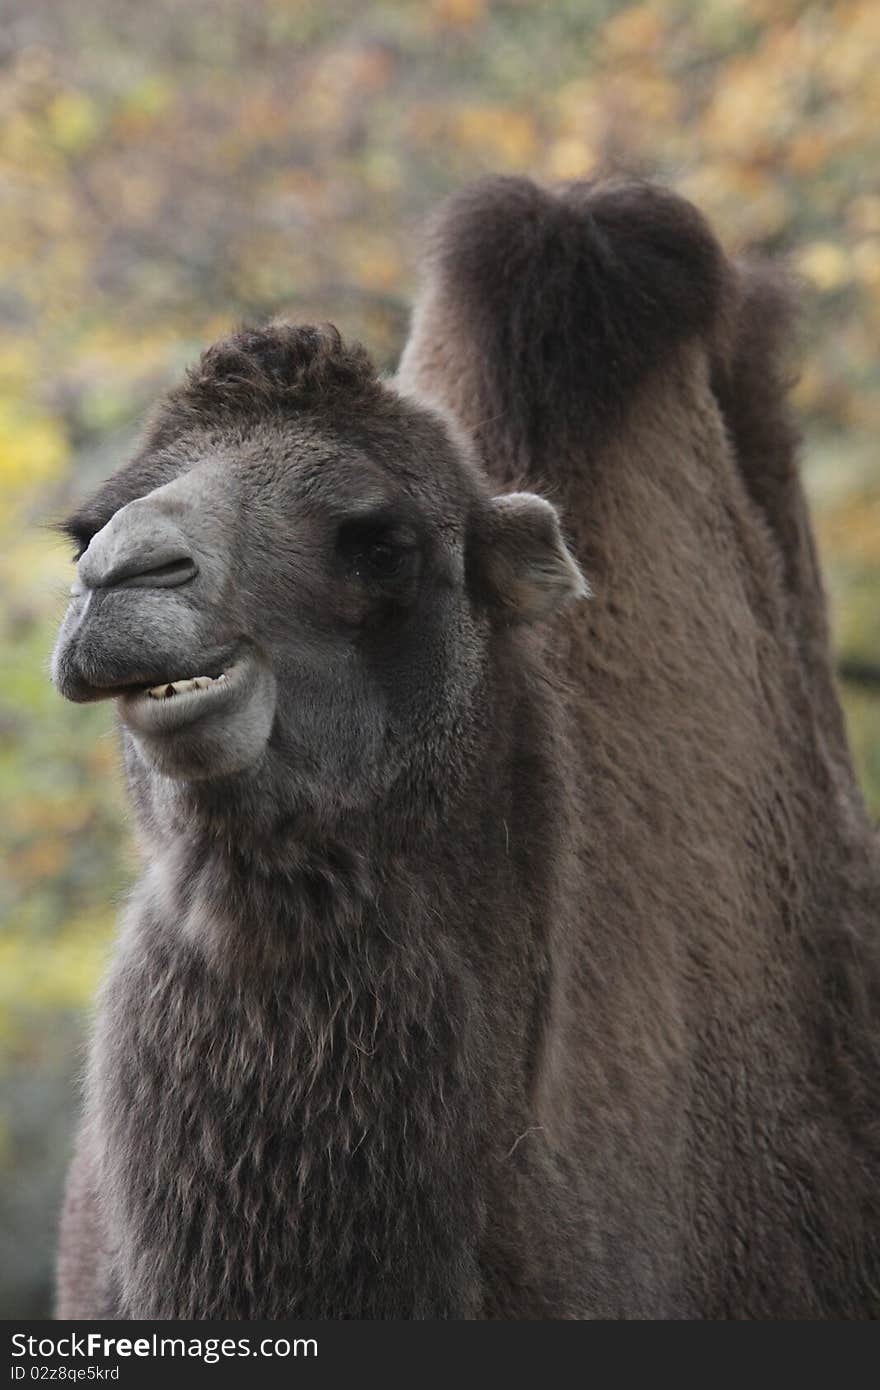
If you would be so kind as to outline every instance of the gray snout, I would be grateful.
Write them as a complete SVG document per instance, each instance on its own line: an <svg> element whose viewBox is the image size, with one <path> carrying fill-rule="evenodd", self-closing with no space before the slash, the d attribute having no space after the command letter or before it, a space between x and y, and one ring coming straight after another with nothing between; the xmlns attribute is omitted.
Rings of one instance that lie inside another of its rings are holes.
<svg viewBox="0 0 880 1390"><path fill-rule="evenodd" d="M242 637L226 600L231 528L223 514L210 504L212 464L205 463L119 508L94 537L79 561L71 599L53 655L53 680L62 694L75 702L114 697L123 689L210 674L232 656Z"/></svg>
<svg viewBox="0 0 880 1390"><path fill-rule="evenodd" d="M136 501L122 508L93 539L77 565L78 590L114 588L172 588L187 583L198 575L198 568L184 535L172 518L143 501Z"/></svg>

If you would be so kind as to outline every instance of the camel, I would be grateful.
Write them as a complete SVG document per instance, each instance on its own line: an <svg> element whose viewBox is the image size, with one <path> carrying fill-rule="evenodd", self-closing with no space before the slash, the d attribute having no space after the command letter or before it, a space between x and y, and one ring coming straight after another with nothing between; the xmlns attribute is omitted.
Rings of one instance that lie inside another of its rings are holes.
<svg viewBox="0 0 880 1390"><path fill-rule="evenodd" d="M880 1272L879 844L859 796L831 672L826 613L784 390L789 294L776 271L731 262L696 208L662 187L615 178L546 191L523 179L495 179L463 191L434 220L409 341L392 382L333 329L275 324L216 343L159 406L136 455L66 522L79 559L53 662L54 683L72 701L113 698L146 867L126 909L99 1003L61 1230L58 1313L63 1318L233 1319L866 1318L876 1314Z"/></svg>

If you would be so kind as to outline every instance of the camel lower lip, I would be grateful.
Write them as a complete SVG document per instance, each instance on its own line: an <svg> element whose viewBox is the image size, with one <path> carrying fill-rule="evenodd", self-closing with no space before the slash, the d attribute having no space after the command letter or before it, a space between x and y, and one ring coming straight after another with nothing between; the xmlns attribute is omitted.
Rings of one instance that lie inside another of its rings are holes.
<svg viewBox="0 0 880 1390"><path fill-rule="evenodd" d="M210 685L195 686L192 677L178 679L179 689L169 697L155 696L149 692L162 686L145 687L118 696L117 705L120 718L142 761L153 770L175 780L200 781L239 773L259 762L269 740L276 707L277 689L274 674L256 651L248 648L224 668L224 679L214 679Z"/></svg>
<svg viewBox="0 0 880 1390"><path fill-rule="evenodd" d="M233 707L244 696L252 683L255 667L254 659L248 654L233 663L215 679L186 677L159 683L155 686L122 693L116 698L122 720L132 731L143 735L158 736L169 735L213 713L219 714Z"/></svg>

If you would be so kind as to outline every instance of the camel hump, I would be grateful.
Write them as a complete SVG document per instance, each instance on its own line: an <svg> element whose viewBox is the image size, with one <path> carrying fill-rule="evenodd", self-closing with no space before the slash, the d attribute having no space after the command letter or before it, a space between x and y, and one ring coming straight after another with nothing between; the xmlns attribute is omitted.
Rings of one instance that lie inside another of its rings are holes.
<svg viewBox="0 0 880 1390"><path fill-rule="evenodd" d="M788 390L793 380L792 355L798 309L798 281L784 265L751 259L736 264L736 306L725 342L713 362L712 384L736 463L747 492L776 546L788 615L787 629L801 656L813 707L820 718L826 741L850 788L856 786L841 709L834 683L827 612L819 559L799 470L800 434L788 402Z"/></svg>
<svg viewBox="0 0 880 1390"><path fill-rule="evenodd" d="M642 378L667 358L670 348L691 337L710 334L721 317L732 272L709 226L694 206L668 189L646 182L619 178L572 184L553 192L521 178L494 178L477 183L448 200L429 231L422 288L399 378L402 386L438 400L480 436L483 420L491 420L493 448L500 442L523 463L547 456L547 446L615 427Z"/></svg>
<svg viewBox="0 0 880 1390"><path fill-rule="evenodd" d="M784 555L793 563L804 547L807 524L805 505L799 489L800 436L788 403L788 391L794 376L791 359L798 308L796 280L785 266L750 257L736 264L736 306L725 343L713 362L712 384L748 491L775 534Z"/></svg>

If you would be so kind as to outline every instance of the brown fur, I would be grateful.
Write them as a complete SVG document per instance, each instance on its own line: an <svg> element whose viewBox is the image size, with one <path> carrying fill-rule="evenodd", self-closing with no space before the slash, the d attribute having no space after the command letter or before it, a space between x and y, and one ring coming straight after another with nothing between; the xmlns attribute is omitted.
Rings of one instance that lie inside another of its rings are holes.
<svg viewBox="0 0 880 1390"><path fill-rule="evenodd" d="M877 844L855 787L830 673L824 606L777 367L783 304L764 276L729 265L697 212L666 191L620 181L548 193L507 179L469 189L440 215L396 394L333 338L271 330L220 346L157 418L143 454L73 519L80 545L124 507L218 449L244 461L217 476L251 502L239 505L240 527L268 502L283 457L303 496L332 495L353 458L368 458L424 540L419 588L357 608L358 654L395 717L372 753L372 705L333 724L332 751L345 775L311 782L281 736L257 773L170 788L150 775L127 738L127 767L149 858L99 1010L80 1151L71 1179L60 1269L61 1315L191 1317L866 1317L876 1314L880 1269ZM321 634L334 632L340 606L302 565L306 525L292 509L284 546L299 545L290 596L265 540L259 569L238 577L256 631L268 610L286 632L315 609ZM596 597L547 621L579 589L550 511L531 499L491 499L492 487L549 489ZM78 699L97 672L65 648L55 678ZM428 401L457 423L446 429L412 397ZM473 464L461 434L475 439L486 474ZM303 681L280 682L296 709ZM329 711L344 692L323 686Z"/></svg>
<svg viewBox="0 0 880 1390"><path fill-rule="evenodd" d="M790 295L783 278L764 267L724 266L712 236L674 195L642 185L579 185L553 196L519 181L500 180L469 190L445 209L435 229L425 284L401 372L403 384L452 410L479 439L486 469L501 482L551 487L597 598L569 621L555 664L568 686L583 820L584 926L567 965L557 961L552 1063L542 1076L542 1108L585 1161L605 1210L616 1154L632 1199L617 1214L623 1228L668 1221L670 1287L678 1271L681 1309L712 1317L872 1316L878 1311L878 914L878 847L855 782L832 676L824 598L795 457L797 438L784 398ZM648 283L638 316L612 288L618 275L637 285ZM576 1094L598 1098L589 1116L572 1113ZM604 268L573 283L587 261Z"/></svg>

